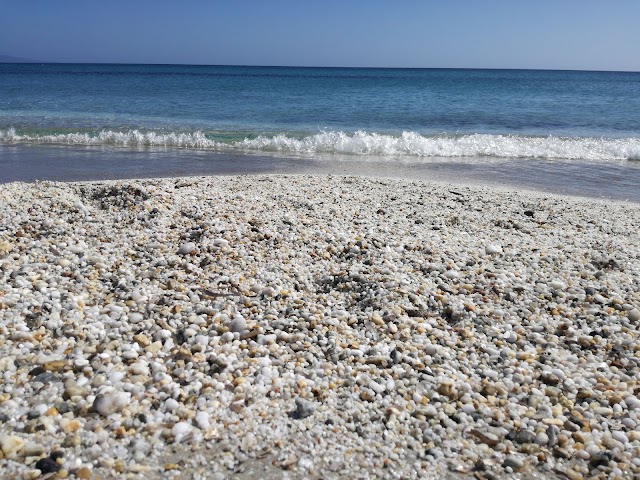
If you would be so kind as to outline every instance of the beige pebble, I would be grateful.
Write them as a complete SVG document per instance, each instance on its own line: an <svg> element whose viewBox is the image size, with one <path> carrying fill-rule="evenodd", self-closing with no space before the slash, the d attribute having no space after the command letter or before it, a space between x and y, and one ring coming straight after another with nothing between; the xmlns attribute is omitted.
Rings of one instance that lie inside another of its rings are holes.
<svg viewBox="0 0 640 480"><path fill-rule="evenodd" d="M70 433L74 432L78 430L82 427L82 423L79 420L75 419L62 418L59 424L62 431L66 433Z"/></svg>
<svg viewBox="0 0 640 480"><path fill-rule="evenodd" d="M84 480L88 480L92 477L92 473L90 469L86 467L82 467L76 471L75 474L77 478Z"/></svg>
<svg viewBox="0 0 640 480"><path fill-rule="evenodd" d="M147 336L141 333L136 335L132 339L142 347L147 347L150 345L150 341Z"/></svg>
<svg viewBox="0 0 640 480"><path fill-rule="evenodd" d="M21 438L17 436L11 435L0 435L0 449L5 457L10 459L16 457L18 453L22 451L25 445L25 441Z"/></svg>

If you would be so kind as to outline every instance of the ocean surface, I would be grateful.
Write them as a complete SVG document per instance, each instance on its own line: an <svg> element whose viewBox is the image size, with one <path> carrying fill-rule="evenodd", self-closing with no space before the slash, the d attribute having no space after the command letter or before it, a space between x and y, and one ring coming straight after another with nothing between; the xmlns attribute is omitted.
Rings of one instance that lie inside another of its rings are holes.
<svg viewBox="0 0 640 480"><path fill-rule="evenodd" d="M0 64L0 182L41 179L67 180L231 173L349 173L497 184L580 195L640 201L640 73L504 70L317 68L71 64Z"/></svg>

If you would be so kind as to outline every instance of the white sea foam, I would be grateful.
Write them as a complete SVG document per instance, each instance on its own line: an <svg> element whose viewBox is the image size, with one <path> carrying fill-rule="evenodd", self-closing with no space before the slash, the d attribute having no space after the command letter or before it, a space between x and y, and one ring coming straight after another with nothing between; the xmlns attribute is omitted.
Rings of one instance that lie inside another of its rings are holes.
<svg viewBox="0 0 640 480"><path fill-rule="evenodd" d="M257 151L308 154L321 153L364 156L400 156L421 158L438 157L488 157L501 158L578 159L601 161L640 160L640 137L614 138L540 136L498 135L485 134L424 136L414 132L405 132L397 136L359 131L355 133L326 131L300 138L283 134L264 136L239 141L223 142L212 139L200 131L189 133L174 132L170 133L132 130L123 132L105 130L95 134L81 133L72 133L41 135L18 134L14 129L0 130L0 143L25 143L128 146L133 147L158 146L215 150L220 151Z"/></svg>

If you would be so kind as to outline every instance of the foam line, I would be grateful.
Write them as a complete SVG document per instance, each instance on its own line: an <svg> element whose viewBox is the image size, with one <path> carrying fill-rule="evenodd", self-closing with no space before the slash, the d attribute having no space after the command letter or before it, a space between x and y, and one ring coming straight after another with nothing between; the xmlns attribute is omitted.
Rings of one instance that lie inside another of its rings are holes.
<svg viewBox="0 0 640 480"><path fill-rule="evenodd" d="M309 154L320 153L383 157L404 156L421 158L436 157L489 157L500 158L579 159L599 161L640 160L640 137L627 138L563 137L553 136L541 137L518 135L496 135L486 134L425 136L414 132L404 132L398 136L360 131L353 133L326 131L303 137L280 134L228 142L218 141L201 131L189 132L119 131L105 130L95 133L66 133L42 135L19 134L12 128L0 131L0 142L7 144L26 143L83 145L108 145L138 147L152 147L156 146L223 151L256 151Z"/></svg>

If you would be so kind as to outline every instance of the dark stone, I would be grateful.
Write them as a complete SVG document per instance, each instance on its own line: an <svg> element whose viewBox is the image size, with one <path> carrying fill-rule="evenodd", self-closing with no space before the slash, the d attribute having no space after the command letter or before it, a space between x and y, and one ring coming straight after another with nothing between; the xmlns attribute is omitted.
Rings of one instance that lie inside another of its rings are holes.
<svg viewBox="0 0 640 480"><path fill-rule="evenodd" d="M176 343L177 345L181 345L185 343L187 339L186 335L184 330L181 329L177 330L177 331L175 335Z"/></svg>
<svg viewBox="0 0 640 480"><path fill-rule="evenodd" d="M32 382L49 383L57 381L59 379L58 375L52 372L45 371L45 372L38 375L32 378Z"/></svg>
<svg viewBox="0 0 640 480"><path fill-rule="evenodd" d="M522 213L525 213L523 214L529 217L533 217L534 215L534 211L530 210L526 210Z"/></svg>
<svg viewBox="0 0 640 480"><path fill-rule="evenodd" d="M548 447L552 448L556 446L558 442L558 436L557 438L558 431L557 427L553 426L549 426L547 429L546 433L549 439Z"/></svg>
<svg viewBox="0 0 640 480"><path fill-rule="evenodd" d="M562 448L557 447L553 449L553 455L557 458L569 459L572 455L566 449L562 449Z"/></svg>
<svg viewBox="0 0 640 480"><path fill-rule="evenodd" d="M520 444L526 444L535 443L535 439L536 437L535 433L532 432L528 430L521 430L516 433L514 438L515 442L519 443Z"/></svg>
<svg viewBox="0 0 640 480"><path fill-rule="evenodd" d="M34 368L28 373L29 376L34 377L35 377L47 371L42 366L38 366Z"/></svg>
<svg viewBox="0 0 640 480"><path fill-rule="evenodd" d="M71 411L71 407L65 402L59 402L54 405L54 406L59 413L62 414L69 413L67 412Z"/></svg>
<svg viewBox="0 0 640 480"><path fill-rule="evenodd" d="M43 475L46 474L58 472L61 468L61 465L56 462L53 458L49 457L38 460L35 467L42 472Z"/></svg>
<svg viewBox="0 0 640 480"><path fill-rule="evenodd" d="M64 453L62 451L58 450L57 451L53 451L50 455L50 459L51 458L55 461L64 457Z"/></svg>
<svg viewBox="0 0 640 480"><path fill-rule="evenodd" d="M27 419L31 420L39 418L41 415L42 414L38 411L36 410L32 410L27 413Z"/></svg>
<svg viewBox="0 0 640 480"><path fill-rule="evenodd" d="M315 412L316 406L311 402L307 400L300 398L295 398L296 409L290 414L292 418L297 419L302 419L306 418L310 416Z"/></svg>
<svg viewBox="0 0 640 480"><path fill-rule="evenodd" d="M589 466L594 469L600 466L608 466L612 458L610 452L600 452L592 455L589 462Z"/></svg>
<svg viewBox="0 0 640 480"><path fill-rule="evenodd" d="M391 351L390 356L391 361L393 364L397 364L401 362L402 356L400 352L397 352L399 351L395 349Z"/></svg>

